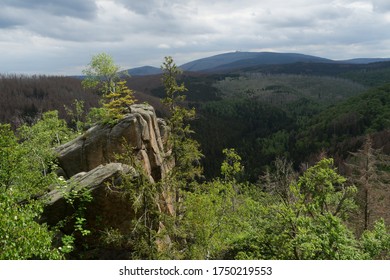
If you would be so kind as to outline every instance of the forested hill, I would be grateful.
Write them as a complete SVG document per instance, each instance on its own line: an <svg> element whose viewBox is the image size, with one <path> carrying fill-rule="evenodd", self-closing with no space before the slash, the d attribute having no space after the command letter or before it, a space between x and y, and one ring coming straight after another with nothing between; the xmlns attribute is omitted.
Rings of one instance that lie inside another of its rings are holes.
<svg viewBox="0 0 390 280"><path fill-rule="evenodd" d="M67 114L66 107L70 109L74 110L74 100L83 101L84 111L89 111L90 108L98 106L99 95L93 90L82 88L80 77L51 76L37 75L30 76L13 74L15 75L0 75L0 123L11 123L14 128L26 123L33 123L45 112L51 110L58 110L60 117L66 119L69 123L71 120L71 115ZM139 91L137 91L135 96L139 99L147 102L158 107L160 103L159 99L149 95L146 95Z"/></svg>
<svg viewBox="0 0 390 280"><path fill-rule="evenodd" d="M311 119L305 126L300 128L295 134L296 140L295 144L297 156L317 152L321 150L327 150L330 154L339 156L345 159L349 154L348 152L357 150L361 144L362 139L365 135L372 134L376 140L375 147L382 148L385 153L390 153L390 143L387 139L390 134L390 84L376 88L373 88L361 94L329 108L323 111Z"/></svg>
<svg viewBox="0 0 390 280"><path fill-rule="evenodd" d="M229 70L240 69L256 65L261 65L286 64L300 62L332 62L332 60L308 55L293 53L284 53L262 52L235 52L231 53L222 54L197 60L179 66L186 71L203 71L210 72L224 70Z"/></svg>
<svg viewBox="0 0 390 280"><path fill-rule="evenodd" d="M0 123L10 123L16 127L26 122L31 123L35 122L42 113L51 110L58 110L62 118L66 117L64 105L70 106L75 99L84 101L85 108L88 109L97 105L97 97L89 90L84 90L81 85L81 81L76 78L67 77L45 76L6 75L0 75Z"/></svg>

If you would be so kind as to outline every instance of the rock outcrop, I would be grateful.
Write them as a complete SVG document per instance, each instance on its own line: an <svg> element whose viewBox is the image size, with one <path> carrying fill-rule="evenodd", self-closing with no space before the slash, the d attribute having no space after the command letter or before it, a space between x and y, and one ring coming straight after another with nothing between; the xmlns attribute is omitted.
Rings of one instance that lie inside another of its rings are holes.
<svg viewBox="0 0 390 280"><path fill-rule="evenodd" d="M123 153L125 144L130 145L141 162L146 172L152 181L157 181L164 177L170 168L171 164L165 159L169 151L166 147L167 133L167 128L164 121L156 118L155 112L153 107L149 105L139 104L131 106L131 112L114 125L98 125L91 128L81 136L57 148L59 164L68 179L79 172L87 172L102 164L118 161L115 155ZM164 132L162 138L160 130Z"/></svg>
<svg viewBox="0 0 390 280"><path fill-rule="evenodd" d="M124 175L127 174L126 179L138 179L145 174L151 183L161 180L172 167L173 163L169 159L169 151L167 144L169 129L163 120L156 118L154 108L148 105L133 105L129 114L115 124L96 125L77 138L57 148L59 165L66 180L63 187L56 187L46 195L47 203L41 220L52 226L64 220L62 230L66 235L74 232L75 226L74 216L79 206L77 202L69 205L69 199L65 199L69 193L88 190L93 200L86 205L83 213L87 222L86 227L91 230L91 234L87 236L79 236L77 240L79 253L81 247L94 248L94 253L89 258L118 258L117 248L102 246L99 243L103 231L112 230L125 236L131 236L137 214L129 200L128 193L119 187ZM172 215L174 214L169 194L164 193L158 194L159 198L155 205L159 211ZM122 253L128 254L132 248L121 248ZM155 225L155 230L159 230L163 225L157 221ZM118 162L118 155L126 155L122 162ZM138 159L142 168L137 167L133 159ZM128 151L136 156L128 156Z"/></svg>
<svg viewBox="0 0 390 280"><path fill-rule="evenodd" d="M91 195L93 199L92 203L88 203L86 215L87 216L89 225L96 225L96 216L100 219L99 228L110 227L123 228L129 225L132 218L134 218L134 212L130 207L129 203L123 200L119 192L114 191L107 186L121 185L122 175L128 175L136 178L138 175L134 168L120 163L110 163L106 165L101 165L88 172L81 172L69 179L62 187L58 187L54 189L45 196L47 200L45 209L43 222L53 226L67 217L73 214L78 205L73 205L66 201L66 197L69 197L71 192L83 192L88 191Z"/></svg>

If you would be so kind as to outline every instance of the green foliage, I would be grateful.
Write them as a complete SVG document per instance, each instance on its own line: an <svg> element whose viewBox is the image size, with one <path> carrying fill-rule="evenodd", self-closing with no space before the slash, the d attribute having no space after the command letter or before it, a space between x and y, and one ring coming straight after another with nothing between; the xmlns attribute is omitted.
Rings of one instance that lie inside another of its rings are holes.
<svg viewBox="0 0 390 280"><path fill-rule="evenodd" d="M185 100L185 96L181 94L186 91L184 84L178 85L176 81L176 76L181 73L171 57L166 57L162 67L163 73L163 83L165 88L166 96L163 100L163 102L168 108L170 112L170 117L168 120L168 124L170 128L169 143L168 145L172 148L172 155L175 162L175 168L173 169L172 176L177 178L175 180L181 181L181 184L186 184L186 181L191 180L201 175L201 169L199 165L199 162L202 155L199 149L199 143L188 136L193 133L188 122L195 117L195 110L186 108L180 103Z"/></svg>
<svg viewBox="0 0 390 280"><path fill-rule="evenodd" d="M58 119L57 112L48 112L32 127L24 126L19 130L19 138L15 136L8 125L0 125L0 208L0 259L58 259L63 257L60 251L52 246L54 234L45 224L39 224L38 221L43 210L43 201L34 198L43 194L50 186L59 180L53 172L55 168L54 154L51 148L72 135L62 121Z"/></svg>
<svg viewBox="0 0 390 280"><path fill-rule="evenodd" d="M221 167L221 173L223 177L226 181L231 181L236 180L238 176L242 173L244 168L241 164L241 157L236 153L234 149L225 149L224 148L223 153L225 155L225 159L222 164Z"/></svg>
<svg viewBox="0 0 390 280"><path fill-rule="evenodd" d="M52 147L60 145L70 140L74 135L70 129L67 126L65 121L59 118L58 111L48 111L43 114L41 119L32 126L24 125L19 129L20 137L24 142L35 145L39 144L39 141L43 145L47 147ZM31 142L36 141L35 144Z"/></svg>
<svg viewBox="0 0 390 280"><path fill-rule="evenodd" d="M82 100L75 99L72 104L72 108L65 105L64 106L66 112L71 118L71 125L74 126L75 131L79 134L84 130L85 122L84 120L83 122L85 110L84 112L84 101Z"/></svg>
<svg viewBox="0 0 390 280"><path fill-rule="evenodd" d="M327 76L302 75L280 74L273 75L258 73L243 74L237 78L226 77L225 79L217 81L214 85L226 98L237 97L244 97L252 99L259 100L278 107L286 107L291 103L303 98L319 103L324 107L337 102L337 101L345 99L365 90L365 87L358 83L345 79Z"/></svg>
<svg viewBox="0 0 390 280"><path fill-rule="evenodd" d="M253 232L243 238L236 241L227 256L231 258L254 258L277 259L360 259L364 257L359 247L358 242L343 221L349 212L354 209L353 200L355 188L351 186L345 186L346 179L338 174L333 167L333 161L329 159L323 159L314 166L308 169L296 182L292 181L289 186L288 194L289 200L282 197L278 200L271 200L270 205L258 207L255 224L262 226L254 227Z"/></svg>
<svg viewBox="0 0 390 280"><path fill-rule="evenodd" d="M66 217L66 221L59 222L60 224L72 220L74 225L74 233L80 233L82 237L88 235L92 232L86 228L87 221L85 217L85 213L87 206L93 199L92 195L91 195L90 191L79 190L77 185L72 184L68 186L62 186L61 189L63 192L64 197L66 202L72 206L75 210L74 215Z"/></svg>
<svg viewBox="0 0 390 280"><path fill-rule="evenodd" d="M32 126L23 125L18 131L18 137L13 134L9 125L1 125L1 144L2 142L0 165L1 169L0 174L1 185L6 189L13 187L19 189L15 193L16 199L27 199L31 196L43 193L49 185L56 181L57 177L53 172L56 168L55 155L53 147L71 139L73 134L66 126L65 121L58 119L57 111L52 111L44 114L41 120Z"/></svg>
<svg viewBox="0 0 390 280"><path fill-rule="evenodd" d="M265 156L273 158L279 156L288 156L289 152L289 133L285 130L280 130L276 132L265 138L259 139L257 140L261 142L262 149L261 152Z"/></svg>
<svg viewBox="0 0 390 280"><path fill-rule="evenodd" d="M160 184L153 182L147 174L142 164L135 154L135 149L124 140L121 153L116 155L116 160L134 168L134 172L122 175L122 181L120 185L115 186L111 184L107 185L110 190L119 191L122 199L131 205L131 208L134 212L134 216L131 221L131 228L130 233L124 233L118 229L107 228L100 237L107 246L114 246L114 248L121 248L131 252L132 259L158 259L158 245L163 237L159 233L161 214L160 209L161 201L160 203L162 193Z"/></svg>
<svg viewBox="0 0 390 280"><path fill-rule="evenodd" d="M361 239L362 247L367 256L368 259L390 259L390 231L388 227L387 228L384 221L385 220L381 219L375 223L373 229L370 231L366 230L363 234Z"/></svg>
<svg viewBox="0 0 390 280"><path fill-rule="evenodd" d="M58 248L63 254L67 254L71 253L74 249L74 245L75 237L72 235L64 235L61 239L63 245L62 246Z"/></svg>
<svg viewBox="0 0 390 280"><path fill-rule="evenodd" d="M107 117L107 112L104 108L100 107L94 107L92 108L91 108L87 115L86 120L86 125L88 126L92 126L97 124L98 123L109 123L110 121Z"/></svg>
<svg viewBox="0 0 390 280"><path fill-rule="evenodd" d="M295 145L297 148L292 152L296 160L301 160L302 156L317 152L325 147L329 149L331 153L336 152L339 143L345 142L342 149L337 150L338 153L348 155L348 152L356 148L351 144L348 145L348 141L354 137L373 133L384 130L390 127L390 93L390 85L386 85L372 89L326 110L314 117L296 133Z"/></svg>
<svg viewBox="0 0 390 280"><path fill-rule="evenodd" d="M186 240L185 233L182 229L183 222L183 211L185 211L184 201L186 192L195 190L197 185L195 180L201 177L202 171L200 164L200 160L202 155L199 149L199 143L190 137L193 132L187 122L195 117L195 110L186 108L183 103L186 97L182 93L186 91L184 84L178 85L175 77L181 73L171 57L166 57L162 66L163 74L163 82L165 89L165 97L162 101L168 108L170 116L167 122L170 129L170 134L168 140L168 148L172 150L169 160L173 161L175 165L169 173L161 182L161 188L168 196L172 197L172 212L164 217L164 221L165 231L169 236L173 244L165 249L165 255L169 255L173 258L181 258L183 254L179 252L183 249Z"/></svg>
<svg viewBox="0 0 390 280"><path fill-rule="evenodd" d="M136 169L139 173L139 177L134 180L134 178L127 178L123 185L128 200L134 209L135 213L135 217L132 221L132 229L131 234L125 236L126 245L130 247L132 251L132 257L135 259L158 259L158 247L159 237L158 233L160 225L160 217L159 204L161 192L158 184L152 183L144 173L142 168L136 167Z"/></svg>
<svg viewBox="0 0 390 280"><path fill-rule="evenodd" d="M18 144L16 138L9 125L0 125L0 136L1 134L0 141L0 184L2 190L6 190L10 188L14 184L14 180L17 180L14 170L18 167L19 161L22 157L22 153L16 153L16 148Z"/></svg>
<svg viewBox="0 0 390 280"><path fill-rule="evenodd" d="M58 118L58 111L50 111L43 114L42 119L32 126L23 125L18 131L19 139L20 143L16 149L19 158L17 164L14 165L13 170L16 177L14 185L21 189L26 197L21 199L25 199L29 196L36 196L45 192L50 185L56 182L58 178L55 172L57 169L56 155L53 148L68 141L74 137L73 133L66 125L65 121Z"/></svg>
<svg viewBox="0 0 390 280"><path fill-rule="evenodd" d="M184 211L181 229L186 240L183 259L213 259L220 258L223 251L227 249L233 240L247 231L246 224L249 219L245 197L239 196L236 192L234 184L216 179L211 182L204 184L194 192L187 192L184 197Z"/></svg>
<svg viewBox="0 0 390 280"><path fill-rule="evenodd" d="M166 57L161 68L163 71L163 83L165 90L166 95L162 102L167 105L173 114L175 108L179 102L184 101L185 97L180 94L187 90L184 84L178 85L176 79L177 76L183 72L176 66L172 57Z"/></svg>
<svg viewBox="0 0 390 280"><path fill-rule="evenodd" d="M100 53L93 56L87 68L83 70L83 74L87 77L82 81L82 85L86 88L96 88L103 94L107 94L114 91L115 86L115 82L119 79L118 72L120 68L118 65L115 65L113 58L109 55L105 53Z"/></svg>
<svg viewBox="0 0 390 280"><path fill-rule="evenodd" d="M338 174L333 167L333 159L323 159L314 166L308 169L303 176L299 178L296 185L293 184L289 189L298 197L303 200L300 202L305 205L305 209L313 216L323 215L327 213L345 219L347 218L349 212L355 209L354 196L356 193L356 186L345 186L346 178Z"/></svg>
<svg viewBox="0 0 390 280"><path fill-rule="evenodd" d="M180 229L183 234L183 238L186 240L183 258L190 259L219 259L230 246L232 242L250 230L250 221L252 217L252 208L253 200L239 191L248 188L236 181L236 176L240 174L243 170L240 157L233 149L224 149L225 159L221 167L223 179L215 179L198 186L194 192L186 192L183 201L183 217L180 225Z"/></svg>
<svg viewBox="0 0 390 280"><path fill-rule="evenodd" d="M83 86L86 88L96 88L101 92L102 96L101 103L103 107L98 109L94 108L90 113L89 122L98 121L96 122L110 123L108 124L114 123L119 119L123 118L125 114L130 112L130 105L135 102L134 96L134 92L127 87L125 80L120 80L119 66L115 65L112 57L104 53L93 56L88 68L82 72L87 76L83 81Z"/></svg>
<svg viewBox="0 0 390 280"><path fill-rule="evenodd" d="M54 234L50 231L46 225L37 224L37 220L42 211L42 207L39 202L30 201L22 205L14 199L13 195L19 191L16 187L5 191L1 189L0 196L0 260L35 259L59 259L63 257L60 251L52 246L52 241Z"/></svg>
<svg viewBox="0 0 390 280"><path fill-rule="evenodd" d="M130 112L130 106L135 102L134 95L133 91L129 89L126 85L126 81L123 80L116 83L115 90L104 95L103 96L103 107L107 112L107 119L117 120L123 118L125 114Z"/></svg>

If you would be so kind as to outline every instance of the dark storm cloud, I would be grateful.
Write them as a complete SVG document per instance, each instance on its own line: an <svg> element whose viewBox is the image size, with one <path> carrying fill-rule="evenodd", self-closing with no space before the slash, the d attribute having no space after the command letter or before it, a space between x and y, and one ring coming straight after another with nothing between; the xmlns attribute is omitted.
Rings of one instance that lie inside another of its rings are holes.
<svg viewBox="0 0 390 280"><path fill-rule="evenodd" d="M29 10L32 14L36 11L44 11L50 14L62 16L66 16L78 18L84 18L89 19L93 17L97 11L97 7L94 0L34 0L2 0L1 7L10 7L17 8L23 10Z"/></svg>
<svg viewBox="0 0 390 280"><path fill-rule="evenodd" d="M143 32L157 36L174 34L176 35L213 32L213 28L207 27L208 28L203 27L202 22L197 22L194 18L197 14L197 9L187 2L183 1L175 0L166 1L156 0L130 1L131 0L119 0L115 3L120 3L124 8L138 16L138 21L135 21L133 31L136 32Z"/></svg>
<svg viewBox="0 0 390 280"><path fill-rule="evenodd" d="M0 11L0 29L5 28L10 28L15 26L19 24L20 22L20 21L4 13L4 11Z"/></svg>
<svg viewBox="0 0 390 280"><path fill-rule="evenodd" d="M89 25L88 23L95 19L98 11L98 7L95 0L14 0L3 0L0 4L0 29L16 28L20 31L33 35L41 36L55 39L84 42L94 34L91 32L83 32L88 30L84 30L85 26Z"/></svg>

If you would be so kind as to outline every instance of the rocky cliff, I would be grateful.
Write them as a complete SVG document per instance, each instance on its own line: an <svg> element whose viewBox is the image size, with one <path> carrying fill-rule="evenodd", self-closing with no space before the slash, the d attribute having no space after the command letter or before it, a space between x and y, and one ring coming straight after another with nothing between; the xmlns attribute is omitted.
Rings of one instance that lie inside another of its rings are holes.
<svg viewBox="0 0 390 280"><path fill-rule="evenodd" d="M115 124L96 125L77 138L57 148L59 165L66 181L62 187L55 188L46 196L47 204L42 220L53 226L75 214L78 204L70 205L66 197L73 192L81 192L88 190L92 197L92 201L88 203L84 212L87 223L84 225L93 232L87 237L79 239L78 243L93 249L95 253L86 258L112 258L125 257L132 248L121 248L123 254L118 256L117 248L100 247L101 233L107 230L112 230L125 236L131 234L133 228L132 224L138 215L123 190L114 186L119 186L124 175L135 179L141 175L141 171L151 183L157 182L166 176L173 164L169 157L170 152L167 146L167 141L169 130L164 121L157 118L153 107L146 105L131 105L131 112ZM173 211L169 197L166 193L161 193L156 203L156 208L173 216ZM70 234L74 228L74 218L72 222L66 222L62 229L63 233ZM129 146L134 156L131 160L122 157L128 152ZM141 170L131 166L135 159L142 165ZM157 223L157 232L161 225Z"/></svg>
<svg viewBox="0 0 390 280"><path fill-rule="evenodd" d="M141 162L146 172L152 181L157 181L163 178L172 165L166 159L169 153L166 147L168 129L163 119L157 119L153 106L141 104L131 106L131 112L127 115L115 125L98 125L91 128L82 135L72 141L57 148L59 164L63 170L66 177L69 178L80 172L87 172L95 168L99 165L117 161L116 156L124 152L124 145L128 145L133 148L135 154Z"/></svg>

